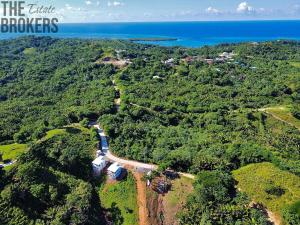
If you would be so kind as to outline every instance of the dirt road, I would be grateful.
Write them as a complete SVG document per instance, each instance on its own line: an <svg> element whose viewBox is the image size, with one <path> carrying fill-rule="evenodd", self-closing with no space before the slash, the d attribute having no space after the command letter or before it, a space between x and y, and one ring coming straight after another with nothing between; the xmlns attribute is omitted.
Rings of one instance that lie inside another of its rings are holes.
<svg viewBox="0 0 300 225"><path fill-rule="evenodd" d="M273 113L269 111L268 112L268 108L260 108L262 109L258 109L258 111L263 112L269 115L270 115L276 119L291 126L297 128L300 132L300 128L296 126L296 125L285 120L279 117Z"/></svg>
<svg viewBox="0 0 300 225"><path fill-rule="evenodd" d="M155 170L159 167L158 166L150 164L143 163L135 161L123 159L115 156L109 151L108 151L106 155L107 158L112 161L117 162L120 164L125 165L131 166L134 167L141 169L150 170Z"/></svg>
<svg viewBox="0 0 300 225"><path fill-rule="evenodd" d="M139 224L142 225L149 225L148 218L147 202L146 195L146 182L142 181L142 174L137 172L138 171L132 171L133 174L136 180L137 188L137 198L139 210Z"/></svg>

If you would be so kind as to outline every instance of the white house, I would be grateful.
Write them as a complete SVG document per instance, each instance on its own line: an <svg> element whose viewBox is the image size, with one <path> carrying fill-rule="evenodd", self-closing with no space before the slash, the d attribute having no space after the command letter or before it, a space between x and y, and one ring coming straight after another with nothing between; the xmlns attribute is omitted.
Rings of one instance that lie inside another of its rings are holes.
<svg viewBox="0 0 300 225"><path fill-rule="evenodd" d="M233 58L233 57L237 55L233 52L228 52L230 53L226 52L224 52L219 55L222 59L223 58L229 60Z"/></svg>
<svg viewBox="0 0 300 225"><path fill-rule="evenodd" d="M164 64L170 66L174 66L174 64L175 60L172 58L169 59L165 61L164 60Z"/></svg>
<svg viewBox="0 0 300 225"><path fill-rule="evenodd" d="M223 58L224 56L224 58L228 58L230 55L230 53L226 52L224 52L218 55Z"/></svg>
<svg viewBox="0 0 300 225"><path fill-rule="evenodd" d="M118 163L116 162L112 164L107 170L108 171L108 175L113 179L117 179L122 173L122 167L118 165Z"/></svg>
<svg viewBox="0 0 300 225"><path fill-rule="evenodd" d="M99 176L104 168L106 167L107 163L107 162L104 157L105 156L101 156L97 158L92 162L93 171L95 176Z"/></svg>

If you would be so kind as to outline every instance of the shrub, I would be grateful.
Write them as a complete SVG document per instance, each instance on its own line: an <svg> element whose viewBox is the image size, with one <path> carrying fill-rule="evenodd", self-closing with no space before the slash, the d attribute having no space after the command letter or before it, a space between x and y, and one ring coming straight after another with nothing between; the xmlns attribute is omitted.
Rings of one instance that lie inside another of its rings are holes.
<svg viewBox="0 0 300 225"><path fill-rule="evenodd" d="M300 201L299 201L294 204L282 210L282 216L284 220L285 224L292 225L296 225L300 224Z"/></svg>
<svg viewBox="0 0 300 225"><path fill-rule="evenodd" d="M265 190L266 193L270 195L273 195L279 197L283 195L284 193L285 195L285 190L279 186L272 186L274 185L267 187Z"/></svg>
<svg viewBox="0 0 300 225"><path fill-rule="evenodd" d="M300 119L300 106L298 103L297 105L295 104L292 109L292 112L293 116L297 118L298 119Z"/></svg>

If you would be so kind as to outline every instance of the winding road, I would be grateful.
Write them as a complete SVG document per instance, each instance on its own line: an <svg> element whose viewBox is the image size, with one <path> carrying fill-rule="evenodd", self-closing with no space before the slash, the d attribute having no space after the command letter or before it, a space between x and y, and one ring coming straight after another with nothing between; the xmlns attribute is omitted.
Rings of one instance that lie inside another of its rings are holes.
<svg viewBox="0 0 300 225"><path fill-rule="evenodd" d="M124 159L116 156L111 153L108 146L107 147L103 152L105 155L110 161L117 162L122 165L129 166L133 167L139 170L143 170L150 171L158 169L158 166L153 164L148 164L136 161ZM113 79L112 82L114 88L116 92L119 92L119 97L114 100L117 111L121 110L120 109L121 101L121 95L122 93L120 88L119 88L115 79ZM102 140L103 139L107 144L107 137L105 133L103 129L102 130L100 124L94 123L96 124L92 124L98 131L98 133L101 139ZM182 176L189 177L187 178L195 179L195 176L191 174L182 173L178 173ZM129 104L134 105L138 107L143 107L132 103Z"/></svg>
<svg viewBox="0 0 300 225"><path fill-rule="evenodd" d="M109 149L107 138L104 131L99 124L95 123L90 125L97 129L98 135L99 133L102 148L102 152L109 161L116 162L128 169L132 172L136 180L137 188L137 197L139 212L139 225L149 225L148 216L147 204L146 189L146 183L142 179L144 172L150 171L158 169L158 165L148 164L136 161L124 159L113 155ZM191 179L195 179L195 175L183 173L177 173L181 176L187 177Z"/></svg>
<svg viewBox="0 0 300 225"><path fill-rule="evenodd" d="M144 163L132 160L129 160L118 157L112 154L109 148L107 149L103 149L102 151L104 155L105 155L107 159L113 162L116 162L120 164L125 166L129 166L134 168L137 170L153 171L158 169L158 167L157 165ZM92 124L92 126L96 128L101 139L101 140L105 140L107 143L107 137L104 132L102 128L101 130L100 124ZM192 179L195 179L195 175L191 174L178 172L179 175L185 177Z"/></svg>
<svg viewBox="0 0 300 225"><path fill-rule="evenodd" d="M157 165L142 163L137 161L129 160L124 159L113 155L109 149L103 149L102 151L106 158L111 161L116 162L122 165L129 166L133 167L137 169L151 170L155 170L159 167ZM100 135L101 140L105 139L107 143L107 138L104 132L101 128L99 124L94 124L93 127L95 127L98 131L99 137Z"/></svg>
<svg viewBox="0 0 300 225"><path fill-rule="evenodd" d="M101 128L99 124L90 124L95 128L96 128L100 138L102 148L102 152L109 161L116 162L123 166L131 171L135 178L137 187L137 200L139 212L139 224L142 225L149 225L148 218L147 202L146 191L146 183L142 180L143 174L138 172L139 171L150 171L154 170L158 168L156 165L148 164L130 160L123 159L115 156L110 152L109 147L107 140L107 138L104 132Z"/></svg>
<svg viewBox="0 0 300 225"><path fill-rule="evenodd" d="M107 160L114 162L116 162L121 165L125 168L130 170L134 176L136 180L137 190L137 197L139 212L139 225L150 225L148 215L147 203L146 190L146 182L142 180L143 175L146 172L155 170L159 169L157 165L144 163L136 161L124 159L116 156L112 154L109 148L108 139L104 131L101 127L101 125L96 122L90 124L90 126L96 128L100 138L102 154L106 157ZM117 112L120 110L121 101L121 97L119 95L114 101ZM183 173L177 173L181 176L187 177L191 179L195 179L195 175ZM112 81L116 94L118 91L121 95L121 91L116 84L115 80Z"/></svg>

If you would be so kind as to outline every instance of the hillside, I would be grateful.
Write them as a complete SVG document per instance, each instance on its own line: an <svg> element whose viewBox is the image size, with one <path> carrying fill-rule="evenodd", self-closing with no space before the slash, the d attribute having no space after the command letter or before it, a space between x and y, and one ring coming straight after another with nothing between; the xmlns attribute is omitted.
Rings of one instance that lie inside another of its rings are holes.
<svg viewBox="0 0 300 225"><path fill-rule="evenodd" d="M176 217L179 224L270 224L263 210L249 207L252 195L238 191L232 172L249 164L268 162L277 168L295 176L300 177L300 131L294 126L273 116L264 110L289 105L288 118L298 125L300 112L300 43L291 41L281 41L262 43L227 44L196 49L176 47L169 48L139 44L123 41L65 39L56 39L45 37L27 37L13 40L0 41L0 149L4 159L17 160L16 164L8 173L1 170L0 199L0 224L9 224L14 215L18 215L14 222L20 224L34 223L93 224L105 223L105 211L101 206L101 195L99 201L89 166L95 149L95 141L90 130L71 126L79 123L84 126L91 120L98 120L108 136L112 152L120 157L157 164L161 171L167 168L196 175L193 191ZM287 210L283 220L289 224L299 224L299 215L292 210ZM18 151L10 152L10 146L23 146ZM113 199L104 199L105 208L110 206ZM120 104L120 108L114 104L120 96Z"/></svg>
<svg viewBox="0 0 300 225"><path fill-rule="evenodd" d="M243 167L233 172L234 176L238 182L238 186L242 191L247 193L255 202L261 203L267 206L278 217L287 215L280 213L283 211L288 211L287 208L295 205L299 205L300 201L300 178L288 172L280 170L270 163L261 163L259 164L254 164ZM299 207L297 210L300 216Z"/></svg>

